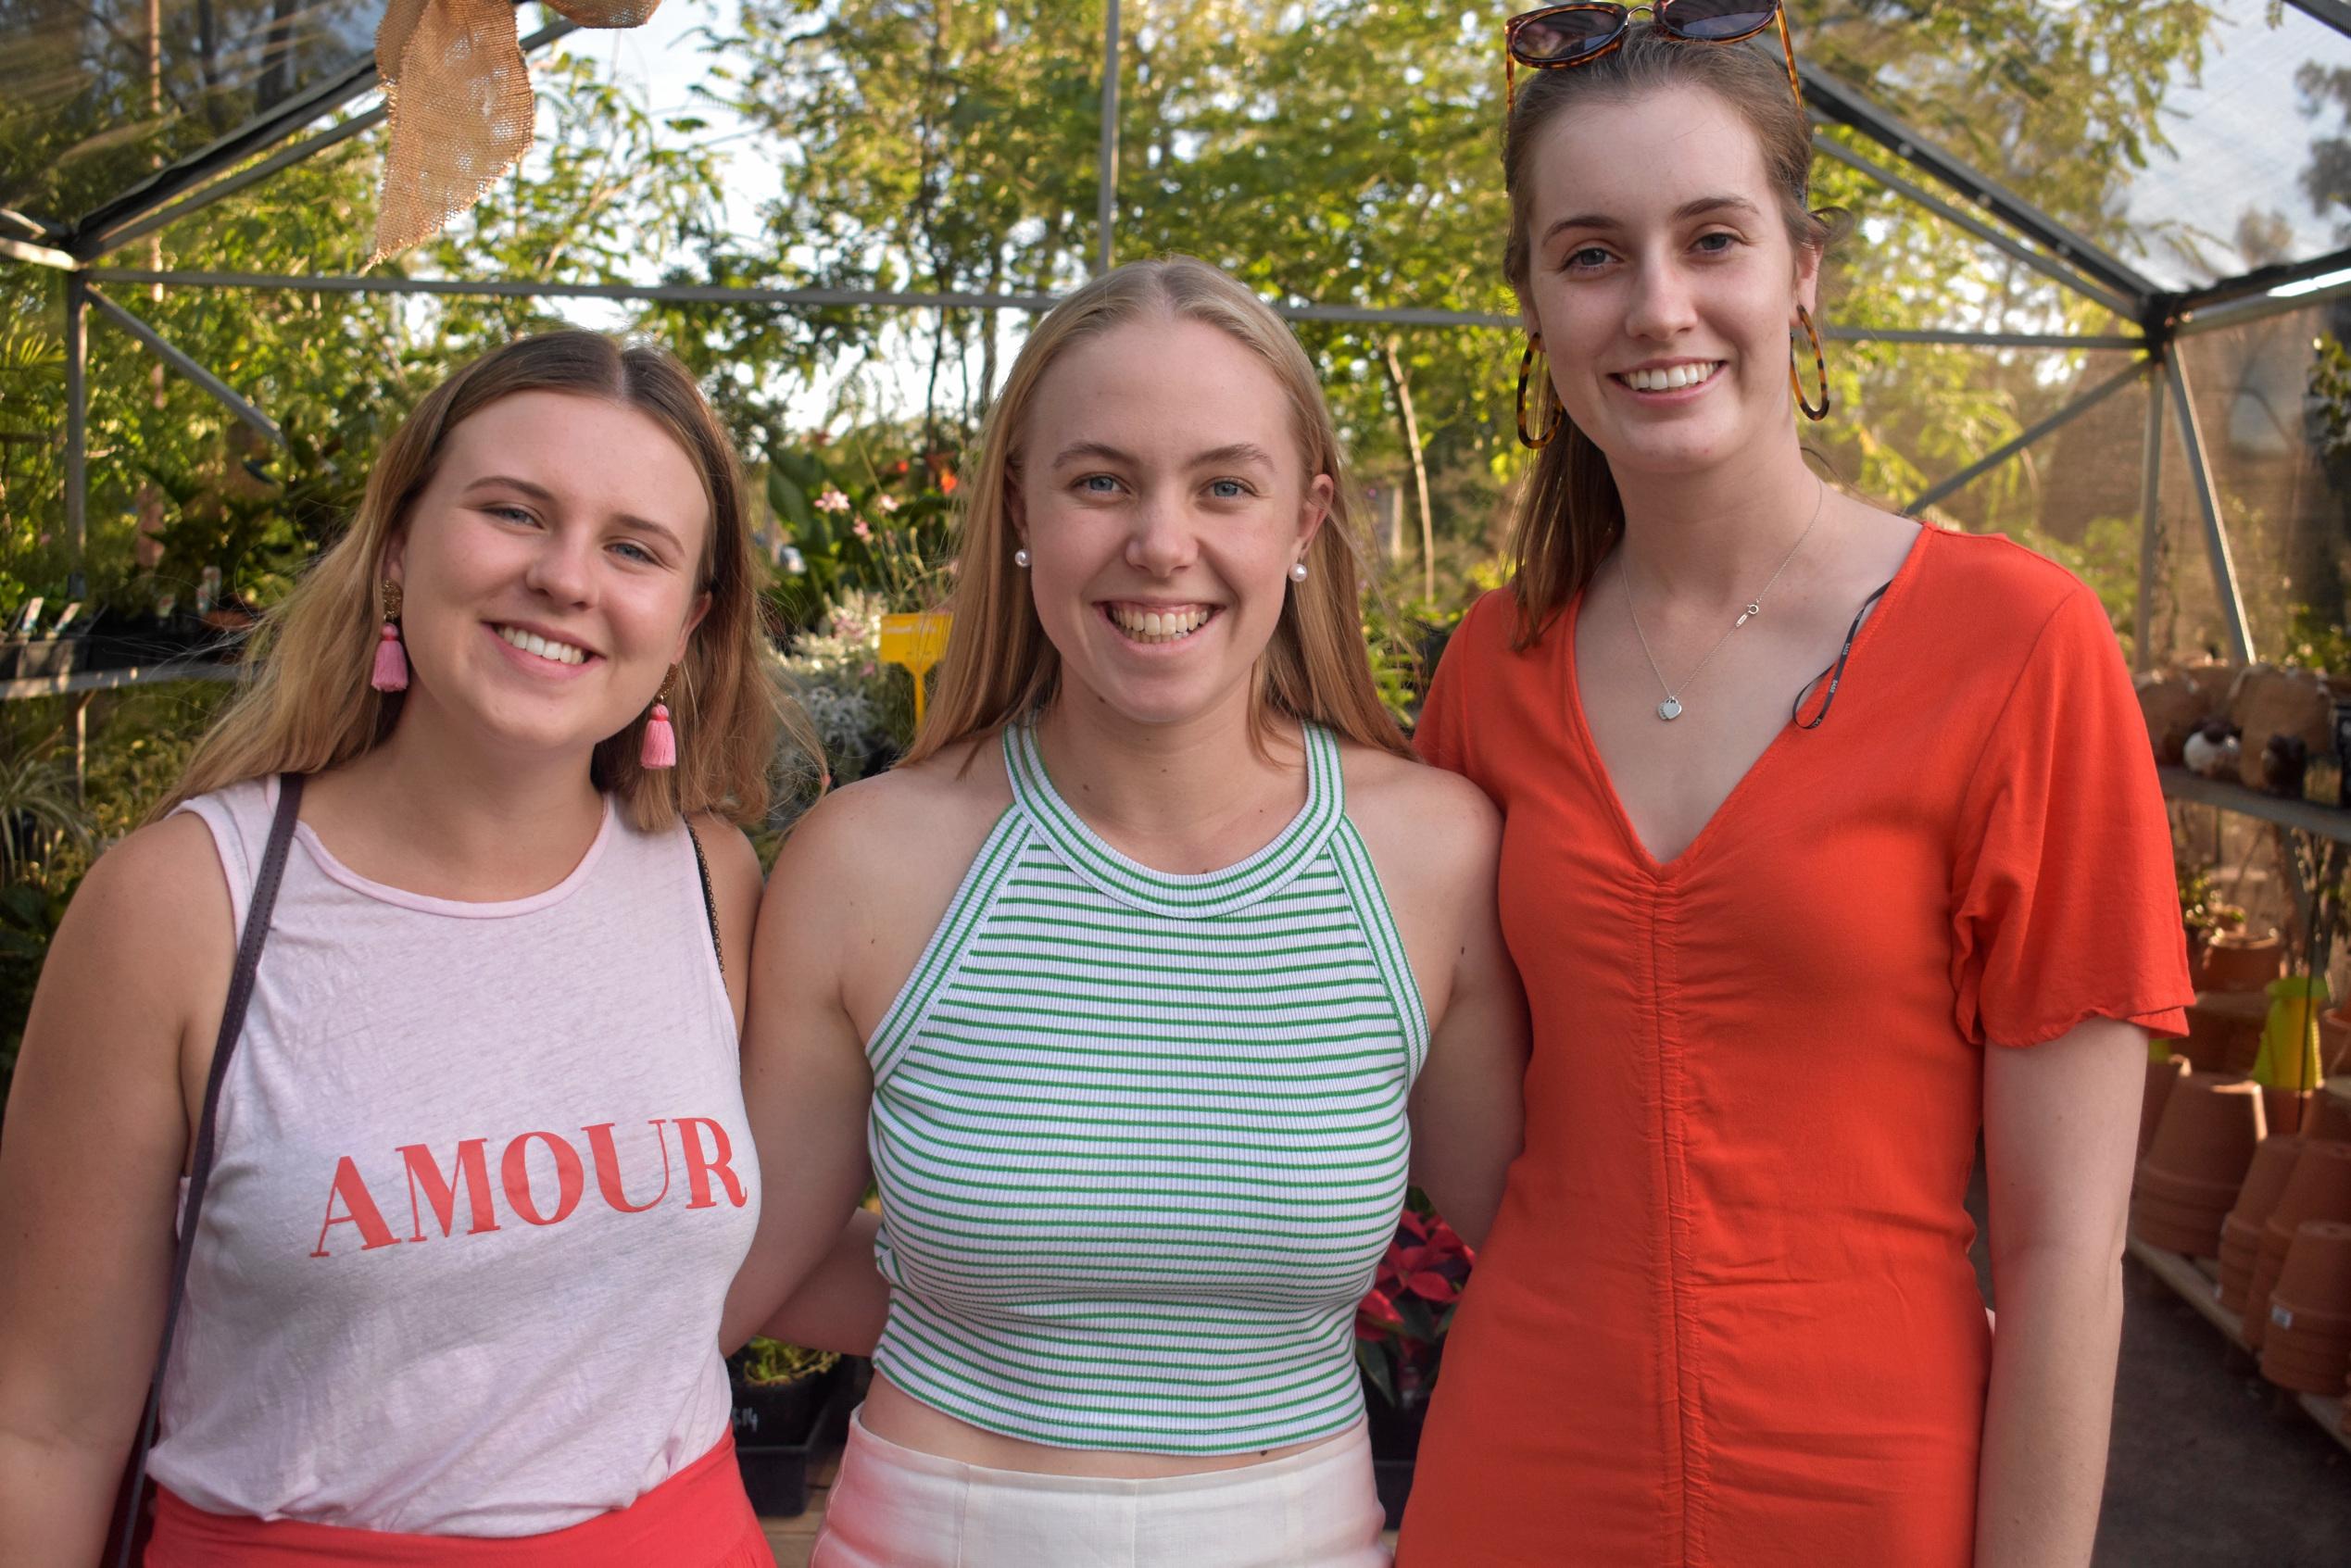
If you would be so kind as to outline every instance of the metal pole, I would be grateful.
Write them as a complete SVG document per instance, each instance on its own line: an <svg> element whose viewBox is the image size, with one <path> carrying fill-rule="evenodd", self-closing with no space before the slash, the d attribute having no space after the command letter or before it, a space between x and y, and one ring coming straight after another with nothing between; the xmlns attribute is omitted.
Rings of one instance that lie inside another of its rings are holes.
<svg viewBox="0 0 2351 1568"><path fill-rule="evenodd" d="M1053 295L902 292L842 289L781 289L689 284L562 284L508 280L475 281L375 275L358 277L94 267L86 273L91 282L354 293L744 305L860 306L897 308L1008 309L1040 314L1057 302ZM2146 340L2141 336L1979 332L1822 325L1823 338L1840 342L1878 342L2064 351L2145 349ZM1383 308L1337 305L1273 303L1270 307L1286 320L1417 326L1516 327L1518 319L1506 314L1403 307Z"/></svg>
<svg viewBox="0 0 2351 1568"><path fill-rule="evenodd" d="M2149 364L2147 417L2144 428L2142 508L2143 522L2135 621L2135 670L2144 671L2153 669L2153 638L2155 580L2160 532L2159 488L2163 430L2163 364L2159 358Z"/></svg>
<svg viewBox="0 0 2351 1568"><path fill-rule="evenodd" d="M267 415L181 349L170 344L153 327L94 289L86 290L89 301L164 362L198 385L242 420L280 446L286 445L282 431Z"/></svg>
<svg viewBox="0 0 2351 1568"><path fill-rule="evenodd" d="M2143 369L2136 364L2064 406L1983 457L1917 495L1902 510L1912 517L1959 490L2035 442L2090 410L2141 373Z"/></svg>
<svg viewBox="0 0 2351 1568"><path fill-rule="evenodd" d="M294 164L308 159L349 138L373 129L387 117L381 105L283 150L270 157L204 187L149 216L95 237L87 247L94 257L115 250L270 176Z"/></svg>
<svg viewBox="0 0 2351 1568"><path fill-rule="evenodd" d="M2127 298L2029 247L1907 180L1851 151L1825 133L1816 131L1813 139L1815 152L1839 161L2017 259L2044 276L2128 319L2137 317L2138 309Z"/></svg>
<svg viewBox="0 0 2351 1568"><path fill-rule="evenodd" d="M1100 149L1098 174L1098 273L1108 271L1113 265L1118 151L1120 0L1107 0L1101 110Z"/></svg>
<svg viewBox="0 0 2351 1568"><path fill-rule="evenodd" d="M86 313L87 283L82 272L69 272L65 281L66 464L65 512L71 565L68 591L69 600L86 597L85 558L86 537Z"/></svg>
<svg viewBox="0 0 2351 1568"><path fill-rule="evenodd" d="M2217 594L2230 636L2232 655L2241 665L2253 662L2252 644L2233 562L2209 470L2199 425L2181 357L2174 352L2166 358L2165 366L2187 463L2205 525L2206 546Z"/></svg>

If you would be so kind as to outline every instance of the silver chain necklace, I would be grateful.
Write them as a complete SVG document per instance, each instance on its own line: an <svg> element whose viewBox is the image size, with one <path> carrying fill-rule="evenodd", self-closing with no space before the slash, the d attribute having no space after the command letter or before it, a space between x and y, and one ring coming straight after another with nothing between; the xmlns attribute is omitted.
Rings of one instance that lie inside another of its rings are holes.
<svg viewBox="0 0 2351 1568"><path fill-rule="evenodd" d="M1818 483L1815 510L1809 521L1762 590L1753 596L1741 615L1682 680L1679 689L1687 689L1735 632L1762 612L1762 605L1812 533L1825 507L1825 481ZM1646 640L1635 608L1628 556L1622 558L1628 616L1642 651L1666 698L1654 709L1660 721L1674 721L1685 710L1675 687L1668 684Z"/></svg>

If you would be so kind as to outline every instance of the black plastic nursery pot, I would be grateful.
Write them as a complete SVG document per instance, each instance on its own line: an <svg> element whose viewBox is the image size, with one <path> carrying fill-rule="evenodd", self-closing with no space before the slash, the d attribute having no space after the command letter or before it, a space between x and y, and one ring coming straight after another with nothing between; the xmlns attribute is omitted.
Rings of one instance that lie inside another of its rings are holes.
<svg viewBox="0 0 2351 1568"><path fill-rule="evenodd" d="M754 1512L763 1517L793 1517L806 1512L811 1471L817 1457L846 1436L848 1417L855 1398L856 1362L846 1358L816 1375L782 1385L748 1385L737 1378L733 1385L733 1430L740 1473Z"/></svg>
<svg viewBox="0 0 2351 1568"><path fill-rule="evenodd" d="M1376 1389L1365 1387L1367 1436L1372 1455L1375 1484L1385 1516L1385 1528L1391 1530L1400 1528L1411 1490L1426 1407L1424 1403L1403 1411L1388 1403Z"/></svg>

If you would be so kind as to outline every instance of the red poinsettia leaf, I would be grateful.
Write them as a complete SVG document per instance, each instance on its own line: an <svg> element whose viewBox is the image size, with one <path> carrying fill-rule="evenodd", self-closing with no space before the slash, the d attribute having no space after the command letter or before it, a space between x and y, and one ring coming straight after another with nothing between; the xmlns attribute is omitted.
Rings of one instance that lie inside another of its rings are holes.
<svg viewBox="0 0 2351 1568"><path fill-rule="evenodd" d="M1414 1294L1427 1300L1442 1303L1450 1303L1457 1298L1459 1291L1455 1284L1444 1275L1432 1270L1421 1270L1408 1275L1405 1282L1408 1289Z"/></svg>
<svg viewBox="0 0 2351 1568"><path fill-rule="evenodd" d="M1403 1320L1395 1303L1384 1291L1374 1289L1366 1294L1359 1304L1358 1324L1368 1324L1383 1334L1396 1332L1404 1326Z"/></svg>
<svg viewBox="0 0 2351 1568"><path fill-rule="evenodd" d="M1420 1215L1408 1209L1402 1211L1399 1218L1400 1228L1409 1233L1417 1239L1426 1241L1429 1235L1427 1223Z"/></svg>

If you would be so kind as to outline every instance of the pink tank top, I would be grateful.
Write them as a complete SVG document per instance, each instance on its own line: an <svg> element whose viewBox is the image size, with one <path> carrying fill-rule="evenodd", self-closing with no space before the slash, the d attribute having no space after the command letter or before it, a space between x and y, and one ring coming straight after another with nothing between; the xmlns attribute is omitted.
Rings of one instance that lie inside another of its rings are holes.
<svg viewBox="0 0 2351 1568"><path fill-rule="evenodd" d="M577 867L556 887L509 903L455 903L372 883L338 862L307 824L298 826L248 1013L218 1106L217 1151L149 1469L159 1483L204 1511L417 1534L513 1537L560 1529L629 1504L710 1449L729 1430L730 1389L716 1341L723 1295L751 1240L761 1195L739 1084L736 1037L686 833L639 834L608 800L601 831ZM272 778L189 801L214 834L241 929L278 792Z"/></svg>

